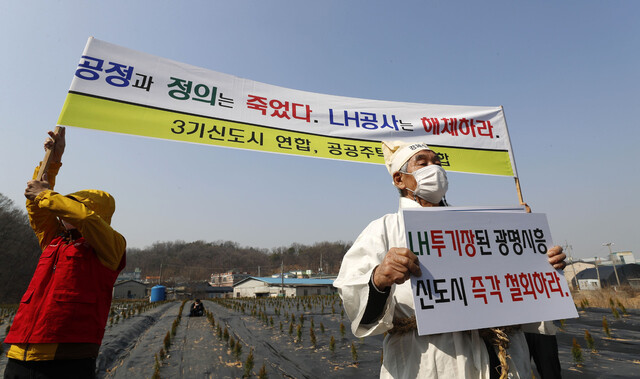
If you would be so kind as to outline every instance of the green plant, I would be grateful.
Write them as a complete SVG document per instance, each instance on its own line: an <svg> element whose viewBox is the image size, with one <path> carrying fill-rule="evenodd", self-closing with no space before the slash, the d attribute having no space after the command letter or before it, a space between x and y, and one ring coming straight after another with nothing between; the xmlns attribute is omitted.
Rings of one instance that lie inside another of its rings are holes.
<svg viewBox="0 0 640 379"><path fill-rule="evenodd" d="M340 323L340 327L339 325L340 330L340 334L343 339L345 336L345 327L343 323Z"/></svg>
<svg viewBox="0 0 640 379"><path fill-rule="evenodd" d="M618 300L617 299L617 304L621 311L622 311L623 315L628 316L628 313L624 305Z"/></svg>
<svg viewBox="0 0 640 379"><path fill-rule="evenodd" d="M251 349L243 366L244 372L244 377L250 377L254 366L254 360L253 349Z"/></svg>
<svg viewBox="0 0 640 379"><path fill-rule="evenodd" d="M171 331L171 336L174 337L175 337L177 331L178 323L179 325L179 320L177 319L175 319L172 324Z"/></svg>
<svg viewBox="0 0 640 379"><path fill-rule="evenodd" d="M335 338L332 336L331 335L329 346L330 351L333 353L335 350Z"/></svg>
<svg viewBox="0 0 640 379"><path fill-rule="evenodd" d="M617 319L621 318L620 317L620 315L618 311L615 307L616 306L612 306L611 308L613 316Z"/></svg>
<svg viewBox="0 0 640 379"><path fill-rule="evenodd" d="M603 316L603 322L602 320L603 329L605 333L609 338L611 337L611 333L608 324L608 320L607 322L606 316Z"/></svg>
<svg viewBox="0 0 640 379"><path fill-rule="evenodd" d="M355 364L358 364L358 354L354 343L352 340L351 345L351 352L353 360Z"/></svg>
<svg viewBox="0 0 640 379"><path fill-rule="evenodd" d="M590 334L588 330L585 330L585 340L587 344L587 346L592 352L596 352L595 345L595 341L591 334Z"/></svg>
<svg viewBox="0 0 640 379"><path fill-rule="evenodd" d="M235 348L236 343L234 338L232 337L230 337L228 343L230 351L233 352Z"/></svg>
<svg viewBox="0 0 640 379"><path fill-rule="evenodd" d="M167 350L169 349L171 342L171 336L169 331L168 331L165 336L163 342L165 350L169 351Z"/></svg>
<svg viewBox="0 0 640 379"><path fill-rule="evenodd" d="M267 379L268 377L266 370L266 367L264 363L263 364L258 374L258 377L261 379Z"/></svg>
<svg viewBox="0 0 640 379"><path fill-rule="evenodd" d="M313 327L310 327L310 337L311 343L314 348L316 347L316 336Z"/></svg>
<svg viewBox="0 0 640 379"><path fill-rule="evenodd" d="M240 341L237 341L234 347L233 352L234 355L236 359L237 360L239 361L241 356L242 350L242 343L241 345Z"/></svg>
<svg viewBox="0 0 640 379"><path fill-rule="evenodd" d="M578 365L579 365L583 362L582 351L582 350L576 339L577 338L573 338L572 349L572 354L574 362Z"/></svg>

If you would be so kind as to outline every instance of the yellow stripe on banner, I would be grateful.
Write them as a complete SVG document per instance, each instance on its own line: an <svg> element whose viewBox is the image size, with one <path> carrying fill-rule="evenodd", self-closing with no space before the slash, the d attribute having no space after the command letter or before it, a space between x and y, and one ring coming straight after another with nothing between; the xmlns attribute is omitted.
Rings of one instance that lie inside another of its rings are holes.
<svg viewBox="0 0 640 379"><path fill-rule="evenodd" d="M512 167L508 151L467 149L463 148L447 147L434 146L433 150L437 152L441 159L443 167L448 171L482 174L505 176L515 176Z"/></svg>
<svg viewBox="0 0 640 379"><path fill-rule="evenodd" d="M188 142L269 152L378 164L384 164L380 142L347 139L323 136L235 122L130 104L78 94L69 93L67 97L58 121L59 125L85 128L141 136ZM508 152L445 147L433 148L442 155L445 168L450 171L513 176Z"/></svg>

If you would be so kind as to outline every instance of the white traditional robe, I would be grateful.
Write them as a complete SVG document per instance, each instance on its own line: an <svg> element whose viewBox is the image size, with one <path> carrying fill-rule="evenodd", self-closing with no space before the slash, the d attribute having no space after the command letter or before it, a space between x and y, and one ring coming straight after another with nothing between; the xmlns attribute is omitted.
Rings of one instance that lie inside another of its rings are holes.
<svg viewBox="0 0 640 379"><path fill-rule="evenodd" d="M393 317L406 318L415 315L410 279L401 285L392 285L382 316L371 324L360 325L366 307L369 293L369 282L374 268L381 263L388 250L393 247L406 247L404 226L400 212L393 214L388 214L370 223L357 239L351 248L344 256L339 274L334 283L343 299L344 307L351 322L351 330L356 337L365 337L384 333L393 329ZM477 330L420 336L414 331L403 334L387 334L383 343L383 361L380 378L489 378L489 357L483 340ZM509 378L530 378L532 374L528 347L522 330L509 335L510 342L509 355ZM406 198L400 198L400 208L421 207L418 203Z"/></svg>

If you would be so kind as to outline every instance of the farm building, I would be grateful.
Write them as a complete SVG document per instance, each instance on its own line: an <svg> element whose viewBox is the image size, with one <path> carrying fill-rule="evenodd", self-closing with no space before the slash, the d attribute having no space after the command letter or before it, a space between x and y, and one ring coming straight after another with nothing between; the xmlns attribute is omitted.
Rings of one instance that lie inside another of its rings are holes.
<svg viewBox="0 0 640 379"><path fill-rule="evenodd" d="M113 290L113 299L141 299L147 297L147 285L142 282L134 280L125 280L115 284Z"/></svg>
<svg viewBox="0 0 640 379"><path fill-rule="evenodd" d="M190 286L189 290L191 291L190 297L194 299L196 298L205 299L231 297L234 289L230 286L213 286L207 282L203 283L198 283Z"/></svg>
<svg viewBox="0 0 640 379"><path fill-rule="evenodd" d="M578 288L578 284L576 276L581 272L587 269L590 269L595 267L594 263L590 262L582 262L578 261L573 263L569 262L564 270L564 276L567 281L573 289Z"/></svg>
<svg viewBox="0 0 640 379"><path fill-rule="evenodd" d="M581 289L597 289L597 283L599 278L600 288L617 286L619 277L620 285L629 285L631 280L640 278L640 265L634 264L625 264L623 265L616 265L616 270L615 272L613 266L600 266L597 268L590 268L579 272L576 276ZM616 278L616 271L618 277ZM593 283L595 280L595 286Z"/></svg>
<svg viewBox="0 0 640 379"><path fill-rule="evenodd" d="M336 289L333 286L333 279L304 279L261 277L249 277L239 282L233 287L234 297L276 297L284 291L284 295L289 297L296 296L326 295L336 293Z"/></svg>

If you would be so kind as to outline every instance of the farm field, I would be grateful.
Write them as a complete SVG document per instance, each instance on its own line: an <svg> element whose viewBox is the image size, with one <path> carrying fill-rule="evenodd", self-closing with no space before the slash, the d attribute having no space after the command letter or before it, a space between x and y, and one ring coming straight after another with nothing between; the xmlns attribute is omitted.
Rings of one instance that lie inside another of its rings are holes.
<svg viewBox="0 0 640 379"><path fill-rule="evenodd" d="M114 314L107 327L97 364L99 378L194 378L238 378L245 376L279 378L364 378L377 377L380 368L382 336L359 339L352 336L338 296L319 296L281 299L236 299L204 300L207 317L188 317L189 302L168 302L141 309L140 303L114 304ZM557 335L564 378L624 378L640 376L640 312L636 309L619 309L617 319L610 308L580 307L580 318L562 321L562 329ZM573 347L574 338L581 347L581 364L576 363L576 351ZM593 337L593 351L585 339L585 330ZM4 371L6 356L0 357L0 372ZM6 321L0 329L0 339L6 334ZM610 337L603 328L603 317L607 320Z"/></svg>

